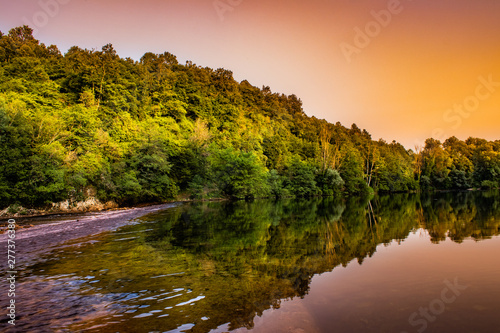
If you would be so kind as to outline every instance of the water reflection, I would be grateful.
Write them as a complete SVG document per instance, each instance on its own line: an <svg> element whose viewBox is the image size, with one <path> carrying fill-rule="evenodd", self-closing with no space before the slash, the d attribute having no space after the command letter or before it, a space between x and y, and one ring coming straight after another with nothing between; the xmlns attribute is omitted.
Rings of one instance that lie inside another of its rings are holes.
<svg viewBox="0 0 500 333"><path fill-rule="evenodd" d="M255 320L271 309L279 309L285 303L305 305L301 300L309 294L311 299L320 299L311 292L311 282L313 277L356 260L360 264L380 250L380 245L401 244L412 233L426 231L431 243L438 244L450 239L457 245L466 239L483 240L498 235L500 226L499 194L495 192L464 192L428 195L406 194L343 201L331 198L308 200L237 202L213 202L186 205L144 217L143 223L123 228L111 235L103 235L99 242L85 243L76 248L64 248L50 260L27 269L19 288L22 295L31 295L20 300L21 315L18 330L37 327L39 332L66 329L70 331L128 332L177 331L205 332L222 327L226 330L254 327ZM356 306L371 298L377 300L386 292L381 282L374 290L364 291ZM321 319L318 331L328 331L327 319ZM397 272L399 280L412 280L403 272ZM377 333L375 319L364 318ZM383 264L380 260L378 271L384 271ZM54 311L39 310L51 307ZM413 280L420 276L413 272ZM363 276L362 271L352 276Z"/></svg>

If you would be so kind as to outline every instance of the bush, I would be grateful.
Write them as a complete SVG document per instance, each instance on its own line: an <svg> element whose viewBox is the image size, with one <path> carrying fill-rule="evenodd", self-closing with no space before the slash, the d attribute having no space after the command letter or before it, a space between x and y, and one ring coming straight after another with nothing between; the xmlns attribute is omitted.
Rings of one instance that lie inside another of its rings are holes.
<svg viewBox="0 0 500 333"><path fill-rule="evenodd" d="M320 190L317 186L315 179L315 167L296 158L292 160L289 169L288 179L286 182L286 188L293 194L299 197L306 197L316 195L320 193Z"/></svg>
<svg viewBox="0 0 500 333"><path fill-rule="evenodd" d="M193 199L203 199L204 181L199 175L195 175L192 180L192 181L188 183L188 190L190 194L190 198Z"/></svg>
<svg viewBox="0 0 500 333"><path fill-rule="evenodd" d="M322 191L322 194L330 196L332 195L336 195L340 193L345 183L340 175L337 170L333 170L329 168L324 172L319 174L317 178L317 183L319 187Z"/></svg>
<svg viewBox="0 0 500 333"><path fill-rule="evenodd" d="M277 198L282 197L286 197L290 195L290 193L288 189L284 187L284 183L286 179L283 176L279 175L277 171L273 169L268 173L267 178L267 182L269 187L270 195Z"/></svg>
<svg viewBox="0 0 500 333"><path fill-rule="evenodd" d="M346 189L348 193L355 194L365 195L370 193L370 189L372 191L374 190L372 189L367 185L365 180L361 178L355 178L346 183Z"/></svg>
<svg viewBox="0 0 500 333"><path fill-rule="evenodd" d="M420 179L420 187L425 190L427 190L431 189L431 180L429 176L423 175Z"/></svg>
<svg viewBox="0 0 500 333"><path fill-rule="evenodd" d="M260 162L253 152L243 152L237 151L232 148L228 148L223 150L217 150L213 152L209 159L210 168L214 184L215 184L224 196L239 199L253 198L259 196L266 196L269 192L269 188L266 179L266 170Z"/></svg>
<svg viewBox="0 0 500 333"><path fill-rule="evenodd" d="M449 176L451 180L451 187L454 189L467 189L471 187L470 181L468 176L466 172L462 170L458 170L454 169L450 171Z"/></svg>
<svg viewBox="0 0 500 333"><path fill-rule="evenodd" d="M201 199L220 198L221 195L217 189L218 188L214 188L214 184L205 179L199 175L195 175L192 180L188 183L188 187L187 189L190 195L190 199Z"/></svg>
<svg viewBox="0 0 500 333"><path fill-rule="evenodd" d="M127 164L131 168L131 172L126 183L126 187L133 192L139 191L138 196L140 201L161 201L173 198L178 194L178 188L174 181L170 177L171 164L168 160L168 153L167 148L155 142L145 144L132 153L128 159ZM136 194L130 193L134 196Z"/></svg>
<svg viewBox="0 0 500 333"><path fill-rule="evenodd" d="M481 188L484 189L493 189L498 188L498 183L494 181L489 180L485 180L481 182Z"/></svg>
<svg viewBox="0 0 500 333"><path fill-rule="evenodd" d="M21 208L21 206L17 204L12 204L14 205L9 206L7 210L8 213L13 215L14 214L18 213Z"/></svg>

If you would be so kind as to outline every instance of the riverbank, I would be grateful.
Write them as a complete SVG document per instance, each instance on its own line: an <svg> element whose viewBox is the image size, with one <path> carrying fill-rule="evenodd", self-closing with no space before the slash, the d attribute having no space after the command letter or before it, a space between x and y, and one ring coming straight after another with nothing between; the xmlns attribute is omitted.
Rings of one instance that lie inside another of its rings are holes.
<svg viewBox="0 0 500 333"><path fill-rule="evenodd" d="M89 197L83 201L75 201L73 202L68 200L56 203L52 203L49 207L43 208L28 208L15 204L11 205L0 211L0 220L6 220L10 218L26 218L62 214L71 214L101 211L119 208L119 205L113 201L109 201L104 203L93 197Z"/></svg>
<svg viewBox="0 0 500 333"><path fill-rule="evenodd" d="M194 199L189 198L187 195L181 195L174 199L166 202L151 202L138 204L131 206L123 206L113 201L103 202L94 197L89 197L83 201L75 201L71 202L67 200L62 202L52 203L46 208L28 208L15 204L0 210L0 224L7 223L8 219L24 220L33 218L46 217L58 215L71 215L88 213L93 212L99 212L115 210L127 210L133 208L139 208L164 204L206 201L214 201L229 200L226 198Z"/></svg>
<svg viewBox="0 0 500 333"><path fill-rule="evenodd" d="M167 203L162 204L126 209L110 210L106 211L82 214L67 215L53 222L34 225L30 228L18 230L15 237L16 253L16 265L21 268L31 265L36 259L60 246L63 243L79 239L100 234L107 231L111 231L128 224L132 223L136 219L150 213L178 206L181 203ZM6 247L7 239L7 235L4 234L0 236L0 247ZM87 239L87 243L93 239Z"/></svg>

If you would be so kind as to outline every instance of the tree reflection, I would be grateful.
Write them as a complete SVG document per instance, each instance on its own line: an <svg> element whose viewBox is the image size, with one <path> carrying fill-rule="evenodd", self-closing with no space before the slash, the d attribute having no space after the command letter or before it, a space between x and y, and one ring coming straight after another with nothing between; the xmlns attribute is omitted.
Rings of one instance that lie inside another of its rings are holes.
<svg viewBox="0 0 500 333"><path fill-rule="evenodd" d="M253 328L254 318L270 308L279 308L283 300L306 296L313 275L327 272L356 260L360 264L375 253L379 244L402 243L410 233L423 228L428 231L432 242L437 243L449 238L458 244L468 238L479 241L499 234L500 212L498 192L462 192L458 193L406 194L342 200L333 198L319 198L308 200L209 202L188 204L143 218L143 223L125 228L123 232L132 233L138 238L124 246L122 242L111 241L85 248L81 254L41 265L47 274L66 274L77 271L80 276L90 275L99 280L94 287L111 295L136 295L143 291L152 299L144 311L169 311L166 318L149 317L144 321L133 319L139 312L129 314L125 310L136 309L145 302L132 299L116 301L121 305L112 314L71 328L77 330L106 323L101 332L119 331L123 329L142 331L172 330L188 323L194 324L191 332L207 332L229 322L229 330L241 327ZM179 289L190 292L180 292L179 297L161 299L154 295ZM192 295L203 295L195 306L177 306L191 299ZM124 318L121 322L111 321L111 315L117 313Z"/></svg>
<svg viewBox="0 0 500 333"><path fill-rule="evenodd" d="M477 192L473 193L468 191L467 192L451 193L440 193L429 196L422 197L422 213L421 226L429 231L432 243L438 243L445 240L448 237L455 242L460 243L465 239L470 237L476 240L487 239L499 234L500 210L498 204L498 192Z"/></svg>

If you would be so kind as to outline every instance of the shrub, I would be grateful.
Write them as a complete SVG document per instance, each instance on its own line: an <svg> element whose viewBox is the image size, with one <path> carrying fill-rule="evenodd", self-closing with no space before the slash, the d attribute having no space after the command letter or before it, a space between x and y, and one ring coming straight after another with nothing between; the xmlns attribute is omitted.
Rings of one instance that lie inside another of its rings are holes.
<svg viewBox="0 0 500 333"><path fill-rule="evenodd" d="M493 189L498 188L498 183L494 181L489 180L485 180L481 182L481 188L484 189Z"/></svg>
<svg viewBox="0 0 500 333"><path fill-rule="evenodd" d="M333 170L329 168L324 172L319 174L317 178L317 183L322 192L323 195L335 195L340 193L345 183L340 175L337 170Z"/></svg>
<svg viewBox="0 0 500 333"><path fill-rule="evenodd" d="M240 199L253 198L259 196L266 196L269 192L269 188L266 179L266 170L253 152L243 152L237 151L231 148L221 150L217 150L210 156L209 160L212 177L214 182L223 195L233 198Z"/></svg>
<svg viewBox="0 0 500 333"><path fill-rule="evenodd" d="M316 195L320 193L320 190L317 186L315 179L315 167L305 162L296 158L292 160L289 169L289 176L286 187L288 188L291 193L299 197L306 197Z"/></svg>

